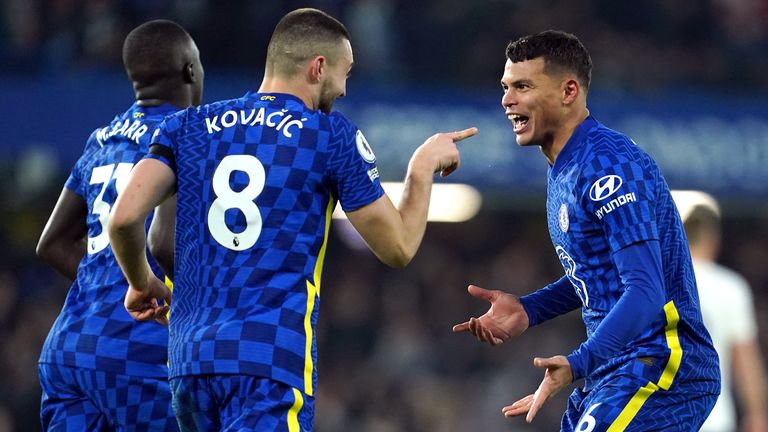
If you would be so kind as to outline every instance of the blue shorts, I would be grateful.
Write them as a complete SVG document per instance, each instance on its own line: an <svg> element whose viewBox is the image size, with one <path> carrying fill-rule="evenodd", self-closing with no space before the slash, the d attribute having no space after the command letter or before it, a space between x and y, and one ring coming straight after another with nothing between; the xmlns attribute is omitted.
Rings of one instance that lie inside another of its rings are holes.
<svg viewBox="0 0 768 432"><path fill-rule="evenodd" d="M87 369L69 367L52 364L39 364L39 376L42 389L42 396L40 416L44 431L136 431L178 431L178 426L171 405L171 394L168 381L156 378L140 378Z"/></svg>
<svg viewBox="0 0 768 432"><path fill-rule="evenodd" d="M683 432L698 431L715 405L718 395L699 391L682 385L673 385L667 390L662 389L645 378L624 372L605 379L591 391L585 392L581 389L576 389L569 398L568 407L562 419L561 431L587 432L608 431L631 431L644 432L657 431L672 432L676 431Z"/></svg>
<svg viewBox="0 0 768 432"><path fill-rule="evenodd" d="M294 388L270 379L244 375L204 375L179 377L169 380L173 396L173 406L182 432L193 431L247 431L262 432L266 431L311 432L313 428L314 399Z"/></svg>

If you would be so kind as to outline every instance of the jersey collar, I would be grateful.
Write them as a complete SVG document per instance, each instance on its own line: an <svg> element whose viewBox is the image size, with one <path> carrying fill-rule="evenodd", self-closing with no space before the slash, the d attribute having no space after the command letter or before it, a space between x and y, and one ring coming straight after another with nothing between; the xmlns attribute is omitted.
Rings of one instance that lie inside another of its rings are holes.
<svg viewBox="0 0 768 432"><path fill-rule="evenodd" d="M580 147L580 145L584 140L589 130L590 130L598 124L594 117L588 116L575 130L561 151L556 158L555 162L550 171L550 176L553 177L557 176L569 160L574 152Z"/></svg>
<svg viewBox="0 0 768 432"><path fill-rule="evenodd" d="M292 100L304 106L309 109L305 104L303 100L296 96L291 94L283 93L273 93L269 92L261 93L252 91L246 92L245 98L262 100L260 99L265 96L270 96L276 98L273 100L287 101Z"/></svg>
<svg viewBox="0 0 768 432"><path fill-rule="evenodd" d="M140 112L144 113L149 116L154 115L161 114L165 114L171 112L175 112L183 109L169 103L165 103L160 105L152 106L144 106L140 105L136 101L131 107L129 111L134 112Z"/></svg>

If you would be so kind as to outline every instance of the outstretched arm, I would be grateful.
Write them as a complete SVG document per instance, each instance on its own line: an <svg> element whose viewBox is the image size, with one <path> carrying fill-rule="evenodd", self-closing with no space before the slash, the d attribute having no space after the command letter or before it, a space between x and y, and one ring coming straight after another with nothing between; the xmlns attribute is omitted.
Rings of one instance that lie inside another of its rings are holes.
<svg viewBox="0 0 768 432"><path fill-rule="evenodd" d="M174 172L166 164L154 159L144 159L135 166L125 188L116 201L109 223L110 242L115 256L129 283L129 287L125 302L126 308L133 317L140 320L155 319L164 323L170 300L170 291L153 273L147 260L145 224L150 211L159 204L172 193L175 180ZM164 306L158 305L157 298L162 298L168 303Z"/></svg>
<svg viewBox="0 0 768 432"><path fill-rule="evenodd" d="M347 213L348 219L380 260L391 267L401 268L406 266L414 256L422 240L425 231L434 173L440 172L442 176L447 176L459 167L460 159L456 143L477 133L477 128L470 128L459 132L437 134L431 137L415 151L410 161L404 184L404 191L398 207L394 206L388 196L384 195L372 203L354 211Z"/></svg>
<svg viewBox="0 0 768 432"><path fill-rule="evenodd" d="M36 248L37 255L48 264L71 281L76 278L78 266L86 251L86 244L87 228L86 221L88 209L85 200L80 196L65 187L62 191L53 211L50 216L42 233Z"/></svg>
<svg viewBox="0 0 768 432"><path fill-rule="evenodd" d="M520 334L526 329L547 320L571 311L579 307L581 302L568 278L564 276L558 281L519 299L515 296L501 291L490 291L474 286L469 286L469 293L478 298L487 300L492 304L488 312L479 318L472 318L468 321L454 326L452 331L457 332L469 331L482 342L498 345Z"/></svg>
<svg viewBox="0 0 768 432"><path fill-rule="evenodd" d="M620 299L607 315L590 338L569 356L557 356L547 359L534 359L535 366L546 369L543 381L534 394L525 397L503 409L504 415L509 417L526 414L526 421L531 422L542 405L555 394L575 380L588 375L602 362L616 354L646 328L661 311L665 300L663 286L661 258L658 241L651 240L633 244L617 252L613 256L621 277L625 290Z"/></svg>
<svg viewBox="0 0 768 432"><path fill-rule="evenodd" d="M482 342L497 345L521 334L529 327L529 317L520 301L516 296L497 290L487 290L470 284L468 291L474 297L488 301L491 305L490 309L485 314L478 318L471 317L469 321L453 326L453 332L459 332L469 331Z"/></svg>

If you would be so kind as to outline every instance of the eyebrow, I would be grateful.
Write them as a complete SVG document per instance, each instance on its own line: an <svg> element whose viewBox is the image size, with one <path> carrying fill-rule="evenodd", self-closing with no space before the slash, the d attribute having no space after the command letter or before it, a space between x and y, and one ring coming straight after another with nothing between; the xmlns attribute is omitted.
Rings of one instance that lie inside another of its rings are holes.
<svg viewBox="0 0 768 432"><path fill-rule="evenodd" d="M520 78L510 83L509 84L510 87L516 86L522 84L527 84L531 85L533 84L533 80L529 78ZM500 81L500 82L502 86L507 85L505 81L503 76Z"/></svg>

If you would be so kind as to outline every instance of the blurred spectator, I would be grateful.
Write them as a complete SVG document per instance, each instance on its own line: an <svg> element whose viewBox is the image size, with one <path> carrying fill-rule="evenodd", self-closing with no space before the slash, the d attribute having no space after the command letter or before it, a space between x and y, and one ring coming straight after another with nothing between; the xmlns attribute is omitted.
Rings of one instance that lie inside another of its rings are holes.
<svg viewBox="0 0 768 432"><path fill-rule="evenodd" d="M749 285L741 275L715 262L720 252L721 227L719 206L711 196L699 193L694 200L685 200L680 195L676 198L684 223L694 265L704 320L719 354L722 380L721 394L702 431L709 432L726 432L739 430L745 432L768 432L768 395L764 364L760 350L751 291ZM742 413L742 421L737 423L737 412Z"/></svg>
<svg viewBox="0 0 768 432"><path fill-rule="evenodd" d="M602 74L594 78L621 90L662 89L677 86L690 87L727 81L729 87L768 89L768 81L762 73L768 61L762 54L768 46L768 4L763 0L680 0L625 4L607 0L486 1L432 0L417 2L394 0L323 0L270 2L195 0L120 1L116 0L5 0L2 4L0 34L0 73L71 71L84 66L120 69L119 43L129 28L153 18L170 18L191 28L211 68L241 69L259 66L270 30L281 15L298 6L313 6L347 18L356 50L355 74L366 80L392 82L430 81L468 88L496 83L500 74L498 67L507 40L552 27L575 33L592 48L592 56Z"/></svg>
<svg viewBox="0 0 768 432"><path fill-rule="evenodd" d="M121 72L120 52L110 48L137 24L155 18L175 19L191 29L213 76L220 70L252 70L264 56L268 35L280 15L303 5L323 8L349 21L355 53L354 83L414 84L452 93L461 88L489 90L497 87L507 40L550 27L576 32L590 46L600 74L594 80L620 90L663 90L674 86L761 90L768 90L768 3L764 0L653 1L645 4L597 0L496 0L479 2L338 0L259 2L244 0L1 0L0 5L0 77L78 77L83 68ZM486 307L465 294L469 281L523 294L562 274L562 268L545 240L547 230L540 213L491 205L471 221L460 224L430 224L422 248L409 268L398 273L384 267L368 252L346 247L338 226L333 226L323 277L322 311L318 329L320 382L317 403L318 432L385 431L557 430L567 394L558 395L537 418L535 427L501 417L501 409L509 395L526 391L540 382L540 373L521 352L547 356L575 348L585 333L577 313L564 317L554 326L545 325L511 344L490 348L451 334L451 324L467 316L483 312ZM70 166L50 166L47 159L31 151L25 165L0 154L0 172L5 180L0 189L0 345L0 431L38 431L39 390L35 377L40 346L63 301L68 284L34 257L34 246ZM759 347L768 348L768 212L749 202L750 211L723 219L723 254L719 260L742 274L753 288ZM38 118L33 127L50 128L50 119ZM436 27L448 32L445 40L432 35ZM64 136L55 146L73 146Z"/></svg>

